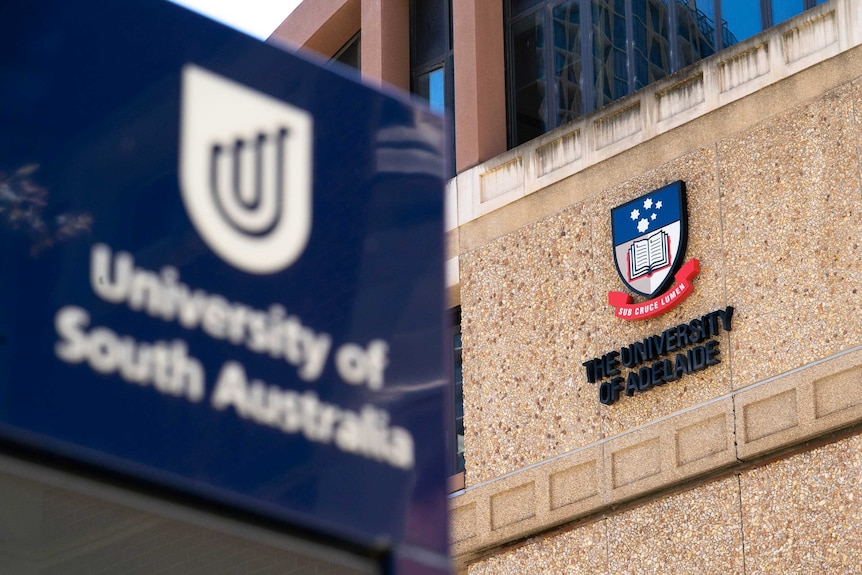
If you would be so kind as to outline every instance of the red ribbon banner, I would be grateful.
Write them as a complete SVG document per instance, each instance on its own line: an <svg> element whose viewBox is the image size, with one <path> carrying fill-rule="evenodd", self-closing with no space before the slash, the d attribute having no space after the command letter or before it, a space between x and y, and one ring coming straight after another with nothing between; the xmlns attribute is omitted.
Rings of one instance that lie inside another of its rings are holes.
<svg viewBox="0 0 862 575"><path fill-rule="evenodd" d="M699 259L693 258L684 264L677 272L674 277L676 284L670 289L656 298L632 305L632 297L624 292L608 292L608 304L616 308L615 316L628 321L636 321L649 319L662 314L674 308L689 296L693 290L692 280L700 271Z"/></svg>

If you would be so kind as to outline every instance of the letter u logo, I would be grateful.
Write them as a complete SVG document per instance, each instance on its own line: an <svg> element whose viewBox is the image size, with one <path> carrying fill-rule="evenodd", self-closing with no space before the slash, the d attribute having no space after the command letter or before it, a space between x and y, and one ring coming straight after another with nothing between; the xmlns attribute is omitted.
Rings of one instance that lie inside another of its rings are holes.
<svg viewBox="0 0 862 575"><path fill-rule="evenodd" d="M183 69L182 124L180 159L180 186L185 207L196 229L209 247L228 263L249 273L266 274L278 272L293 263L304 252L311 230L312 119L309 113L196 66L187 64Z"/></svg>
<svg viewBox="0 0 862 575"><path fill-rule="evenodd" d="M221 215L239 232L257 236L265 235L276 227L281 216L285 184L284 179L286 159L285 152L286 129L280 129L269 135L261 133L251 141L237 140L230 145L213 144L210 166L211 192Z"/></svg>

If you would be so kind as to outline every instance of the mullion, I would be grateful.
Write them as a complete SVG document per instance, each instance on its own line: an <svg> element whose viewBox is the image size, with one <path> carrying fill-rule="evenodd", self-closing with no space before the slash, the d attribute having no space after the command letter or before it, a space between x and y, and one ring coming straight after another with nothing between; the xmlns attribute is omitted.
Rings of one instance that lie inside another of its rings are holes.
<svg viewBox="0 0 862 575"><path fill-rule="evenodd" d="M582 76L580 81L582 92L582 111L585 115L595 110L597 101L595 81L595 64L593 60L594 30L592 19L592 0L580 0L579 6L582 15L581 22L583 22L586 18L587 26L582 25L582 29L580 35L580 41L582 64L581 63Z"/></svg>
<svg viewBox="0 0 862 575"><path fill-rule="evenodd" d="M635 58L634 15L632 5L632 0L625 0L626 40L626 60L628 85L630 94L636 91L635 68Z"/></svg>

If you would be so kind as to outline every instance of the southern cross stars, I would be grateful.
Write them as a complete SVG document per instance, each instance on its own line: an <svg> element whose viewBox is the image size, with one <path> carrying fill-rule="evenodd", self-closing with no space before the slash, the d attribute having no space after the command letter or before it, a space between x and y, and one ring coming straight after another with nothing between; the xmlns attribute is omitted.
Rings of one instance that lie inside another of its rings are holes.
<svg viewBox="0 0 862 575"><path fill-rule="evenodd" d="M650 214L645 214L645 217L641 218L641 213L640 209L636 208L631 211L630 215L631 221L637 221L637 231L643 234L649 229L651 222L657 220L657 215L654 211ZM654 210L660 210L663 204L661 200L654 202L652 198L646 198L643 202L643 208L645 211Z"/></svg>

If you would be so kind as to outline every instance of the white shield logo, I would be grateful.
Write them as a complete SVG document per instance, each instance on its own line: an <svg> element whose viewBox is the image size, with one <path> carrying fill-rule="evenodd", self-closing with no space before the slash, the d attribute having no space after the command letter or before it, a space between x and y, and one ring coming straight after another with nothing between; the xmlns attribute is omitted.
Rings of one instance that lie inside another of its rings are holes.
<svg viewBox="0 0 862 575"><path fill-rule="evenodd" d="M292 264L302 253L308 241L311 227L312 151L312 118L308 112L189 63L182 70L182 119L179 173L183 202L195 228L210 248L226 262L246 272L257 274L273 274Z"/></svg>

